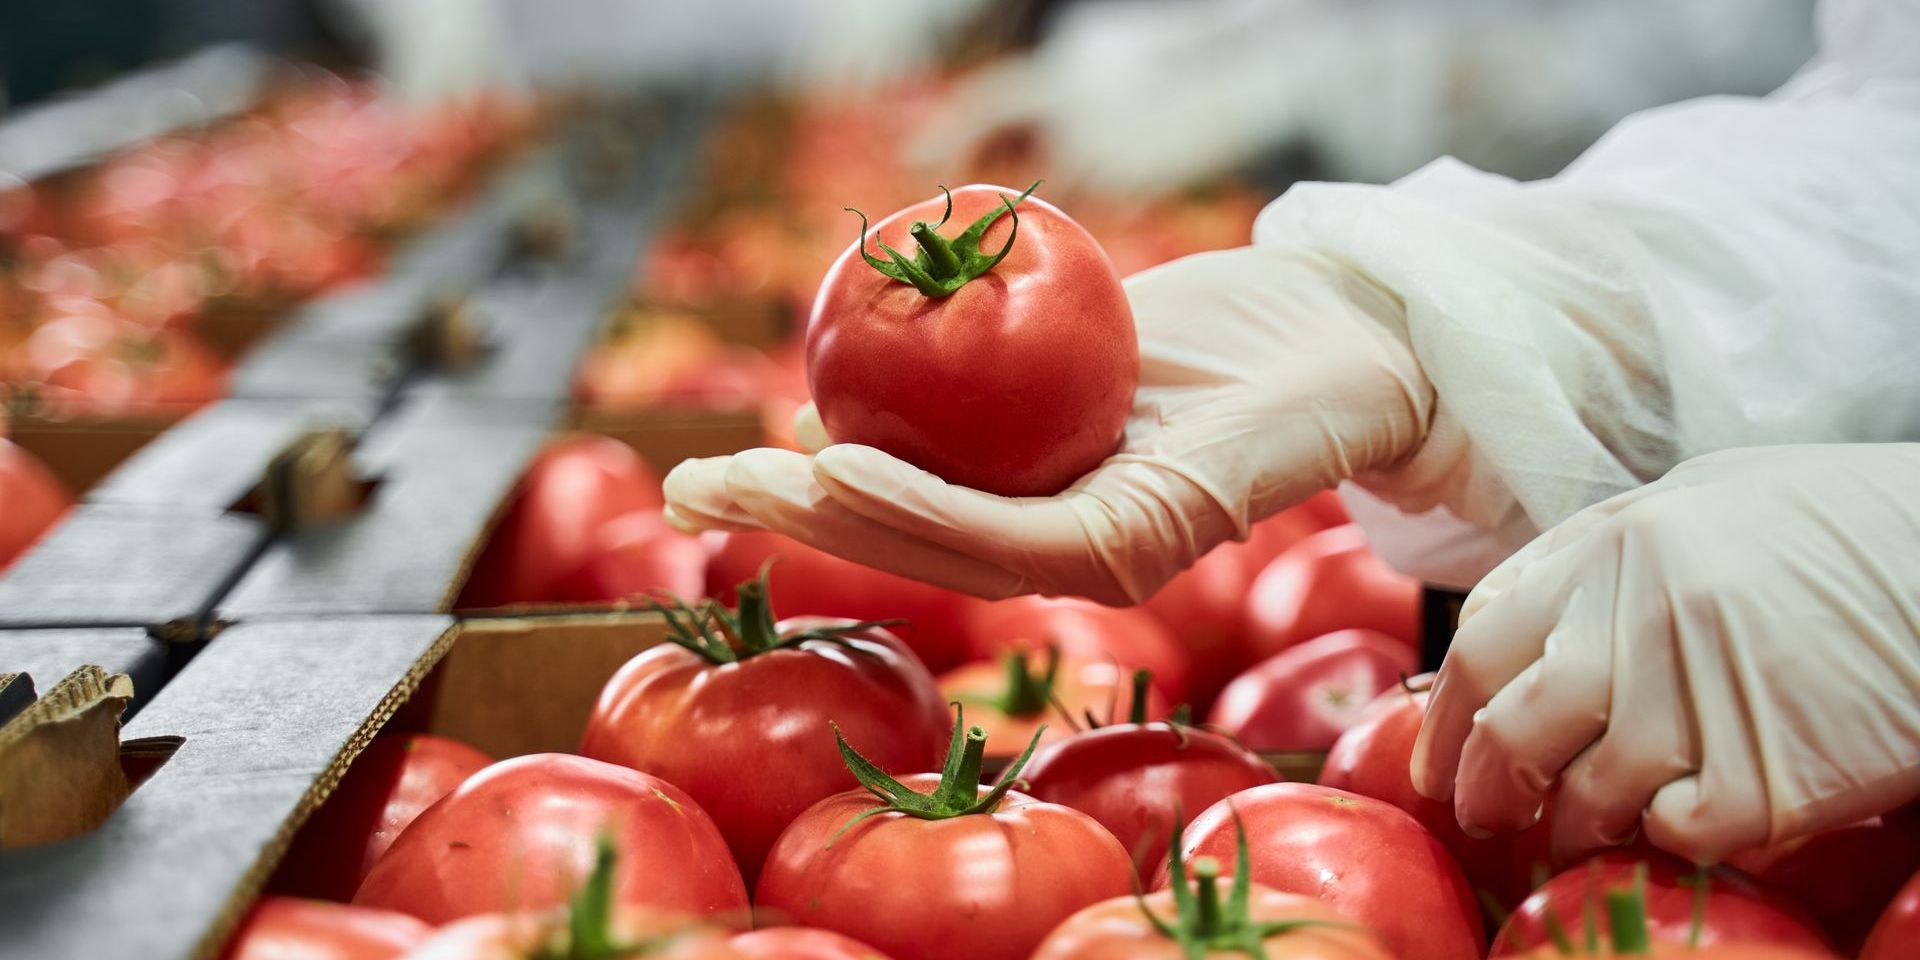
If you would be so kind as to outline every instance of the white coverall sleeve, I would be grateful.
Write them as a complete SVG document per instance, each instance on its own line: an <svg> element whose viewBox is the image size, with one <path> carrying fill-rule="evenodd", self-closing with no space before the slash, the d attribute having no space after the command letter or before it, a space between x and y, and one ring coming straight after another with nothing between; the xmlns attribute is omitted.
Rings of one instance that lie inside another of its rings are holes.
<svg viewBox="0 0 1920 960"><path fill-rule="evenodd" d="M1382 555L1409 574L1464 589L1527 540L1585 506L1658 478L1680 461L1717 449L1775 444L1920 440L1920 1L1828 3L1821 11L1822 50L1803 72L1768 99L1711 97L1630 116L1557 178L1522 184L1443 159L1388 187L1303 183L1269 206L1256 225L1255 242L1315 248L1362 271L1405 300L1411 344L1439 397L1428 440L1413 460L1389 474L1366 476L1343 492Z"/></svg>

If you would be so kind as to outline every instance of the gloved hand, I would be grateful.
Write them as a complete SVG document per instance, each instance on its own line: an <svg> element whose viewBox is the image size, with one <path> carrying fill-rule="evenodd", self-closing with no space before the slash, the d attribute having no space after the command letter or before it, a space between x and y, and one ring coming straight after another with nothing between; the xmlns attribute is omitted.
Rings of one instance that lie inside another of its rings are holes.
<svg viewBox="0 0 1920 960"><path fill-rule="evenodd" d="M1507 830L1528 825L1554 786L1551 829L1557 856L1570 856L1626 839L1641 824L1655 845L1703 862L1862 819L1920 795L1920 444L1745 447L1691 459L1649 485L1589 507L1529 544L1489 574L1469 597L1413 755L1414 785L1434 799L1453 798L1459 820L1468 830Z"/></svg>
<svg viewBox="0 0 1920 960"><path fill-rule="evenodd" d="M868 565L993 599L1028 592L1079 595L1110 603L1138 603L1220 541L1244 537L1253 522L1360 473L1390 467L1419 447L1435 400L1406 340L1401 305L1391 294L1325 256L1295 249L1264 247L1203 253L1138 274L1126 282L1142 354L1141 384L1119 453L1055 497L1010 499L958 487L870 447L834 444L813 455L767 449L680 464L665 480L669 521L685 530L766 528ZM802 436L818 428L802 422Z"/></svg>

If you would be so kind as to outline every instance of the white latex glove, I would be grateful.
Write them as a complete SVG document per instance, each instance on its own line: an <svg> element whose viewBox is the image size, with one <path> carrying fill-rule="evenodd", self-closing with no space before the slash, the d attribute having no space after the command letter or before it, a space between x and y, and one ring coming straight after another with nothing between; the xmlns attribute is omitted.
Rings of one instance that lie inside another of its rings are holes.
<svg viewBox="0 0 1920 960"><path fill-rule="evenodd" d="M1734 449L1689 460L1658 481L1585 509L1506 560L1470 594L1414 752L1414 783L1434 799L1453 798L1461 825L1470 830L1510 830L1530 824L1553 786L1552 835L1557 855L1574 855L1628 838L1642 824L1655 845L1702 862L1863 819L1920 795L1920 444L1858 444Z"/></svg>
<svg viewBox="0 0 1920 960"><path fill-rule="evenodd" d="M1220 541L1244 537L1253 522L1360 473L1389 467L1418 448L1432 407L1433 395L1405 340L1400 304L1380 288L1321 254L1275 248L1245 248L1195 255L1137 275L1126 282L1138 330L1142 381L1120 451L1064 493L1050 498L1004 498L953 485L870 447L835 444L813 455L767 449L680 464L665 480L669 520L685 530L767 528L858 562L989 598L1032 592L1079 595L1110 603L1138 603Z"/></svg>

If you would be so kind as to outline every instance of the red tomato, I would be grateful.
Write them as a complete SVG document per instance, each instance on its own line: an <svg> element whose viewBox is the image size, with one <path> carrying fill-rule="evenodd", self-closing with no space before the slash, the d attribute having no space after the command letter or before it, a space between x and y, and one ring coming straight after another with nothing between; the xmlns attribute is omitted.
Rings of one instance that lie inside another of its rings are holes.
<svg viewBox="0 0 1920 960"><path fill-rule="evenodd" d="M972 662L942 675L937 682L945 699L966 704L967 715L986 731L996 756L1014 756L1044 726L1042 744L1066 739L1088 713L1106 723L1133 710L1129 682L1120 667L1108 662L1086 662L1063 656L1055 663L1032 651L1009 650L996 662ZM1167 715L1168 708L1157 690L1148 687L1144 708L1147 717L1158 719Z"/></svg>
<svg viewBox="0 0 1920 960"><path fill-rule="evenodd" d="M715 819L749 885L781 829L815 801L858 785L836 748L836 729L885 771L923 770L939 758L949 726L946 704L927 669L893 635L846 620L803 616L776 625L766 598L766 580L740 586L741 609L728 630L736 640L714 631L707 617L684 608L666 611L678 629L698 638L659 645L628 661L605 686L588 722L580 751L583 755L645 771L682 787Z"/></svg>
<svg viewBox="0 0 1920 960"><path fill-rule="evenodd" d="M1859 960L1908 960L1914 944L1920 943L1920 873L1916 873L1903 887L1881 915L1871 931L1859 956Z"/></svg>
<svg viewBox="0 0 1920 960"><path fill-rule="evenodd" d="M178 411L214 401L224 393L228 374L227 364L187 333L173 329L153 330L115 318L71 314L41 325L23 347L29 363L37 368L49 403L67 415L100 416Z"/></svg>
<svg viewBox="0 0 1920 960"><path fill-rule="evenodd" d="M964 611L982 603L974 598L856 564L769 532L726 533L710 560L707 583L708 595L733 603L735 585L754 579L769 559L778 560L772 599L774 607L789 615L823 615L864 620L903 619L908 622L892 630L936 673L965 660Z"/></svg>
<svg viewBox="0 0 1920 960"><path fill-rule="evenodd" d="M1411 816L1387 803L1333 789L1306 784L1282 783L1248 789L1212 805L1189 825L1180 853L1190 866L1199 855L1223 859L1233 855L1235 814L1245 827L1252 854L1251 881L1279 890L1317 897L1377 933L1397 957L1407 960L1476 960L1483 955L1484 934L1475 900L1459 868L1438 841ZM1166 887L1169 877L1164 867L1157 886Z"/></svg>
<svg viewBox="0 0 1920 960"><path fill-rule="evenodd" d="M1209 722L1258 749L1272 751L1325 750L1358 721L1370 702L1418 668L1418 654L1399 640L1373 630L1355 629L1341 631L1294 645L1245 672L1228 684L1211 712Z"/></svg>
<svg viewBox="0 0 1920 960"><path fill-rule="evenodd" d="M1023 791L1039 800L1065 805L1092 816L1130 851L1138 874L1149 879L1165 859L1173 829L1191 812L1204 809L1234 793L1281 779L1269 764L1230 737L1199 728L1163 723L1134 722L1091 729L1038 749L1020 777Z"/></svg>
<svg viewBox="0 0 1920 960"><path fill-rule="evenodd" d="M1028 197L1006 212L1018 191L977 184L952 191L953 217L986 230L973 249L915 225L940 220L944 202L940 197L905 208L875 225L870 235L841 254L823 280L807 328L809 383L824 425L834 441L872 445L952 482L1005 496L1055 495L1116 451L1138 384L1139 358L1131 311L1115 269L1092 236L1053 205ZM881 272L862 257L888 257L878 244L909 248L917 239L935 276L948 276L938 265L957 247L964 265L959 276L975 274L984 251L1006 251L1005 259L947 295L934 296Z"/></svg>
<svg viewBox="0 0 1920 960"><path fill-rule="evenodd" d="M1168 923L1178 914L1174 894L1169 889L1138 898L1129 896L1103 901L1079 911L1053 931L1034 953L1031 960L1188 960L1190 955L1181 941L1168 937L1142 912L1148 910ZM1265 960L1395 960L1374 934L1353 926L1353 921L1323 902L1298 894L1284 893L1257 885L1251 887L1245 912L1252 923L1300 922L1304 924L1256 937ZM1241 950L1216 947L1202 954L1209 958L1245 957Z"/></svg>
<svg viewBox="0 0 1920 960"><path fill-rule="evenodd" d="M1351 524L1322 531L1304 540L1271 563L1254 582L1247 600L1250 647L1256 657L1270 656L1303 641L1345 629L1364 628L1386 633L1418 651L1420 636L1420 583L1391 569L1371 551L1359 526Z"/></svg>
<svg viewBox="0 0 1920 960"><path fill-rule="evenodd" d="M1550 943L1546 916L1553 915L1563 930L1579 940L1587 905L1591 902L1602 937L1608 936L1608 924L1601 903L1605 890L1631 886L1637 865L1647 864L1646 909L1650 937L1657 942L1686 944L1694 927L1697 869L1677 858L1656 854L1610 852L1561 873L1536 890L1507 921L1494 940L1492 957L1525 952ZM1827 941L1804 911L1783 897L1761 887L1735 869L1712 868L1697 943L1711 945L1749 942L1800 948L1822 955L1832 955Z"/></svg>
<svg viewBox="0 0 1920 960"><path fill-rule="evenodd" d="M1909 806L1890 813L1816 835L1735 855L1727 863L1748 873L1766 887L1778 891L1808 910L1846 953L1855 953L1884 909L1915 871L1920 871L1920 806ZM1835 877L1846 877L1845 883L1835 883Z"/></svg>
<svg viewBox="0 0 1920 960"><path fill-rule="evenodd" d="M560 754L533 754L499 762L474 775L417 817L372 869L354 897L355 903L399 910L437 924L462 917L514 908L539 909L563 903L573 884L590 873L597 835L611 830L620 859L614 885L615 902L709 917L726 916L746 909L745 887L716 825L682 789L648 774L582 757Z"/></svg>
<svg viewBox="0 0 1920 960"><path fill-rule="evenodd" d="M591 537L584 563L559 581L553 598L559 601L593 603L649 596L660 593L689 597L704 595L709 550L698 538L681 533L668 526L657 509L646 509L623 515L602 525Z"/></svg>
<svg viewBox="0 0 1920 960"><path fill-rule="evenodd" d="M729 943L734 952L750 960L889 960L882 953L849 937L827 930L792 927L779 927L759 930L734 936Z"/></svg>
<svg viewBox="0 0 1920 960"><path fill-rule="evenodd" d="M1429 799L1415 791L1410 774L1413 747L1428 705L1431 674L1411 680L1412 690L1396 685L1367 706L1359 721L1342 733L1328 754L1319 779L1321 785L1379 799L1405 810L1428 829L1453 855L1474 887L1492 897L1504 910L1512 910L1532 891L1535 872L1548 869L1550 832L1546 818L1519 834L1473 840L1459 827L1452 804Z"/></svg>
<svg viewBox="0 0 1920 960"><path fill-rule="evenodd" d="M37 458L6 438L0 436L0 504L6 504L0 511L0 572L5 570L64 515L72 501L60 483Z"/></svg>
<svg viewBox="0 0 1920 960"><path fill-rule="evenodd" d="M277 892L335 900L349 900L376 861L420 813L493 761L491 757L457 740L428 734L394 734L376 737L356 759L324 805L303 825L276 874L272 886Z"/></svg>
<svg viewBox="0 0 1920 960"><path fill-rule="evenodd" d="M731 949L722 930L688 922L675 914L617 908L601 926L608 943L645 945L633 953L596 952L589 950L571 952L574 929L568 910L487 914L465 918L445 925L407 955L405 960L546 960L557 957L602 957L635 956L668 960L741 960L742 955Z"/></svg>
<svg viewBox="0 0 1920 960"><path fill-rule="evenodd" d="M607 437L579 435L550 444L533 460L477 562L457 605L465 608L558 600L560 583L592 558L596 535L613 519L663 505L659 481L632 449Z"/></svg>
<svg viewBox="0 0 1920 960"><path fill-rule="evenodd" d="M1292 509L1313 517L1323 529L1346 525L1353 521L1335 490L1326 490L1316 494Z"/></svg>
<svg viewBox="0 0 1920 960"><path fill-rule="evenodd" d="M844 792L818 802L788 826L768 856L755 896L757 911L845 934L895 956L927 960L1024 960L1049 931L1082 907L1129 892L1132 867L1118 840L1085 814L1010 791L1010 778L987 792L978 786L986 736L978 727L961 736L958 723L944 775L914 775L897 781L861 764L859 756L842 748L866 789ZM1019 761L1005 775L1018 778Z"/></svg>
<svg viewBox="0 0 1920 960"><path fill-rule="evenodd" d="M398 957L427 938L432 928L418 919L402 913L323 901L264 895L252 907L230 939L221 955L223 960L388 960Z"/></svg>
<svg viewBox="0 0 1920 960"><path fill-rule="evenodd" d="M993 659L1006 649L1032 649L1056 644L1068 658L1086 661L1111 661L1127 672L1144 669L1151 672L1154 685L1171 703L1185 702L1190 685L1191 669L1189 655L1176 635L1143 610L1114 608L1079 599L1024 596L973 607L968 623L969 648L976 659Z"/></svg>

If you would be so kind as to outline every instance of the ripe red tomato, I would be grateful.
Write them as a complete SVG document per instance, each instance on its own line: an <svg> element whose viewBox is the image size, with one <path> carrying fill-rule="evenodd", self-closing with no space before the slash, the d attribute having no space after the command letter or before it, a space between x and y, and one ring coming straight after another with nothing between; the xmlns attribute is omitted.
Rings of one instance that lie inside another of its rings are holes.
<svg viewBox="0 0 1920 960"><path fill-rule="evenodd" d="M227 364L186 332L175 329L152 329L112 316L76 314L60 317L39 326L22 347L25 363L45 388L47 402L67 415L94 416L176 412L217 400L225 391L228 374Z"/></svg>
<svg viewBox="0 0 1920 960"><path fill-rule="evenodd" d="M802 617L775 624L764 579L741 585L739 613L717 630L707 609L661 608L675 627L675 641L647 650L624 665L606 685L586 725L580 753L586 756L642 770L682 787L715 819L749 885L769 849L787 823L818 800L858 785L836 749L836 729L885 771L924 770L939 758L949 725L946 704L927 669L887 631L845 619Z"/></svg>
<svg viewBox="0 0 1920 960"><path fill-rule="evenodd" d="M221 953L222 960L390 960L401 956L428 937L432 929L421 920L401 913L324 901L264 895L251 907Z"/></svg>
<svg viewBox="0 0 1920 960"><path fill-rule="evenodd" d="M1271 563L1254 582L1247 599L1249 643L1255 657L1268 657L1302 641L1345 629L1362 628L1380 631L1419 650L1420 582L1391 569L1371 551L1359 526L1351 524L1322 531L1304 540Z"/></svg>
<svg viewBox="0 0 1920 960"><path fill-rule="evenodd" d="M582 933L575 920L579 908L567 909L477 915L444 925L409 954L404 960L547 960L551 958L640 956L665 960L741 960L742 955L730 949L724 930L691 922L677 914L618 907L591 927L599 945L640 945L631 952L577 947Z"/></svg>
<svg viewBox="0 0 1920 960"><path fill-rule="evenodd" d="M624 767L566 754L535 754L502 761L482 770L418 816L376 863L354 897L354 903L399 910L436 924L475 914L550 907L564 902L573 885L590 873L597 835L610 830L620 859L613 887L616 904L646 906L710 918L744 912L747 892L717 826L688 794L664 780Z"/></svg>
<svg viewBox="0 0 1920 960"><path fill-rule="evenodd" d="M1809 911L1846 954L1857 951L1870 929L1907 880L1920 868L1920 806L1911 805L1887 814L1811 836L1735 855L1727 861L1770 889L1778 891ZM1835 883L1836 877L1845 877L1845 883Z"/></svg>
<svg viewBox="0 0 1920 960"><path fill-rule="evenodd" d="M1275 751L1325 750L1361 718L1369 703L1419 668L1417 652L1393 637L1371 630L1352 628L1293 645L1236 677L1222 692L1209 717L1209 722L1259 750Z"/></svg>
<svg viewBox="0 0 1920 960"><path fill-rule="evenodd" d="M1045 653L1023 650L1007 650L997 662L976 661L939 676L940 691L949 702L965 703L967 713L988 735L995 756L1012 756L1039 733L1043 744L1065 739L1089 712L1103 723L1131 713L1133 701L1125 673L1110 662L1087 662L1058 655L1055 647ZM1146 717L1156 719L1166 716L1169 709L1157 690L1149 686L1143 703Z"/></svg>
<svg viewBox="0 0 1920 960"><path fill-rule="evenodd" d="M754 899L762 914L839 932L893 955L924 960L1024 960L1051 929L1084 906L1128 893L1133 869L1118 841L1087 815L1010 790L1022 764L1018 760L992 791L978 787L987 736L976 726L962 737L957 723L944 774L891 779L843 747L851 767L866 789L844 792L818 802L789 825L768 856Z"/></svg>
<svg viewBox="0 0 1920 960"><path fill-rule="evenodd" d="M64 515L72 503L69 495L52 473L34 456L4 437L0 437L0 502L6 506L0 510L0 572L5 570Z"/></svg>
<svg viewBox="0 0 1920 960"><path fill-rule="evenodd" d="M1546 916L1553 915L1561 928L1578 939L1584 927L1586 906L1591 903L1602 937L1609 936L1609 927L1601 903L1605 890L1631 886L1637 865L1647 864L1646 910L1649 933L1654 942L1688 944L1693 929L1696 905L1698 870L1680 859L1653 853L1609 852L1555 876L1526 899L1495 936L1492 957L1525 952L1550 943ZM1751 942L1798 948L1829 956L1832 950L1809 916L1796 905L1731 868L1714 867L1707 876L1708 887L1697 943L1711 945Z"/></svg>
<svg viewBox="0 0 1920 960"><path fill-rule="evenodd" d="M659 593L689 597L704 595L709 550L698 538L681 533L668 526L657 509L645 509L610 520L592 534L584 562L558 582L553 599L564 602L602 602L649 596Z"/></svg>
<svg viewBox="0 0 1920 960"><path fill-rule="evenodd" d="M493 758L457 740L428 734L394 734L376 737L356 759L325 804L313 814L297 836L273 879L272 888L281 893L335 900L349 900L375 862L418 815L473 774L493 763Z"/></svg>
<svg viewBox="0 0 1920 960"><path fill-rule="evenodd" d="M1913 945L1920 942L1920 872L1917 872L1901 889L1884 911L1872 929L1859 956L1859 960L1903 960L1911 956Z"/></svg>
<svg viewBox="0 0 1920 960"><path fill-rule="evenodd" d="M1223 859L1233 854L1236 814L1244 826L1252 854L1251 881L1274 889L1317 897L1377 933L1395 956L1415 960L1477 960L1483 955L1484 933L1475 900L1458 866L1435 838L1408 814L1381 801L1315 785L1282 783L1248 789L1212 805L1188 826L1180 854L1190 866L1200 855ZM1170 878L1164 867L1156 887L1165 888Z"/></svg>
<svg viewBox="0 0 1920 960"><path fill-rule="evenodd" d="M729 945L735 952L748 960L889 960L878 951L849 937L827 930L793 927L775 927L737 935L730 940Z"/></svg>
<svg viewBox="0 0 1920 960"><path fill-rule="evenodd" d="M1318 782L1322 785L1382 800L1410 813L1451 852L1474 888L1489 895L1504 910L1513 910L1533 889L1535 872L1545 872L1549 862L1550 830L1546 818L1520 833L1474 840L1459 827L1452 804L1429 799L1415 791L1410 774L1413 747L1427 708L1431 674L1409 680L1409 688L1396 685L1369 704L1358 721L1341 735L1329 751Z"/></svg>
<svg viewBox="0 0 1920 960"><path fill-rule="evenodd" d="M725 533L709 561L707 595L733 603L735 585L754 579L769 559L777 559L778 576L773 586L772 604L785 614L845 617L861 620L904 619L907 623L891 629L936 673L965 660L965 611L982 603L974 598L856 564L770 532Z"/></svg>
<svg viewBox="0 0 1920 960"><path fill-rule="evenodd" d="M1322 529L1326 529L1346 525L1352 523L1352 519L1335 490L1326 490L1312 496L1290 510L1301 512L1315 519Z"/></svg>
<svg viewBox="0 0 1920 960"><path fill-rule="evenodd" d="M1006 649L1034 649L1056 644L1065 656L1083 661L1111 661L1129 673L1143 668L1151 673L1155 687L1172 703L1185 702L1190 685L1191 661L1178 636L1141 609L1112 608L1081 599L1025 596L974 606L968 621L969 648L974 659L993 659Z"/></svg>
<svg viewBox="0 0 1920 960"><path fill-rule="evenodd" d="M1056 207L1005 188L974 184L951 192L952 215L971 225L958 242L932 229L946 202L938 197L906 208L881 221L837 259L822 282L807 329L809 383L824 425L834 441L874 446L952 482L1005 496L1055 495L1116 451L1138 385L1139 356L1131 312L1115 269L1092 236ZM884 273L901 269L884 247L903 248L919 242L921 253L909 274L925 269L936 278L914 283Z"/></svg>
<svg viewBox="0 0 1920 960"><path fill-rule="evenodd" d="M1239 791L1282 779L1267 762L1231 738L1204 729L1165 722L1132 722L1091 729L1039 748L1021 775L1022 791L1042 801L1061 804L1088 814L1110 831L1132 855L1137 872L1150 880L1166 857L1171 835L1185 817Z"/></svg>
<svg viewBox="0 0 1920 960"><path fill-rule="evenodd" d="M613 519L663 505L659 481L630 447L605 437L579 435L550 444L532 463L477 561L457 606L480 607L557 600L560 583L592 558L596 535Z"/></svg>

